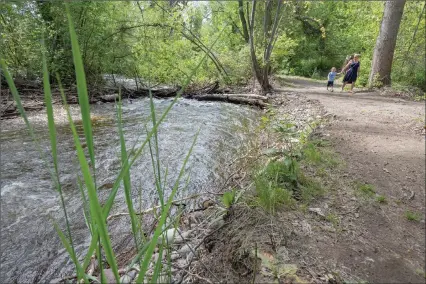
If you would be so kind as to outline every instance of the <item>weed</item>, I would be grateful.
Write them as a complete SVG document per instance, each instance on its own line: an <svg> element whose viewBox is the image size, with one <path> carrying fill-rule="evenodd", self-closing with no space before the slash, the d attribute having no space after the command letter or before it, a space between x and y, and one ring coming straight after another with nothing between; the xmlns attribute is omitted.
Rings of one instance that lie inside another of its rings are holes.
<svg viewBox="0 0 426 284"><path fill-rule="evenodd" d="M311 143L310 143L303 149L303 153L306 160L311 163L316 164L320 163L323 159L322 158L321 152Z"/></svg>
<svg viewBox="0 0 426 284"><path fill-rule="evenodd" d="M339 226L340 222L340 220L338 216L332 213L328 213L330 214L327 214L326 219L328 222L332 223L334 228L337 228Z"/></svg>
<svg viewBox="0 0 426 284"><path fill-rule="evenodd" d="M426 272L422 269L418 269L420 268L416 269L416 273L421 276L425 278L426 280Z"/></svg>
<svg viewBox="0 0 426 284"><path fill-rule="evenodd" d="M376 201L379 203L380 203L384 204L387 203L387 200L385 196L383 195L379 195L376 197Z"/></svg>
<svg viewBox="0 0 426 284"><path fill-rule="evenodd" d="M406 219L410 221L420 221L421 217L417 212L407 211L406 210L405 215Z"/></svg>
<svg viewBox="0 0 426 284"><path fill-rule="evenodd" d="M424 95L417 95L414 97L414 101L426 101L426 93L422 94Z"/></svg>
<svg viewBox="0 0 426 284"><path fill-rule="evenodd" d="M224 193L222 197L222 201L223 205L227 208L230 208L233 203L234 205L236 192L234 189L233 191L229 191Z"/></svg>
<svg viewBox="0 0 426 284"><path fill-rule="evenodd" d="M286 189L279 186L275 183L261 176L256 178L255 183L257 197L256 199L258 204L267 211L272 214L274 214L276 210L279 206L284 205L291 208L294 204L294 200L292 197L292 192Z"/></svg>
<svg viewBox="0 0 426 284"><path fill-rule="evenodd" d="M303 155L303 159L309 164L317 166L320 165L326 168L334 168L340 165L342 162L336 159L335 154L333 151L327 148L329 144L330 145L328 141L314 140L316 141L312 141L303 147L302 151Z"/></svg>
<svg viewBox="0 0 426 284"><path fill-rule="evenodd" d="M306 175L301 172L300 172L298 176L299 185L298 192L300 194L300 198L302 202L309 203L313 199L318 196L322 195L324 193L324 189L323 188L319 182L313 178Z"/></svg>
<svg viewBox="0 0 426 284"><path fill-rule="evenodd" d="M316 172L316 175L320 177L324 178L328 176L328 174L325 168L323 167L319 167Z"/></svg>
<svg viewBox="0 0 426 284"><path fill-rule="evenodd" d="M357 183L357 188L360 193L367 196L372 197L375 193L375 187L373 185L364 183L365 184L359 183Z"/></svg>

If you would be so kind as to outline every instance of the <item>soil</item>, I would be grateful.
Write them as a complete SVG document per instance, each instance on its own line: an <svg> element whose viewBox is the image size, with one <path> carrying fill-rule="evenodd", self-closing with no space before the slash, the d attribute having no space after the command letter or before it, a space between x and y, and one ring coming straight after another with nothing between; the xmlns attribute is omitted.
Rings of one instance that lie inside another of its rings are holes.
<svg viewBox="0 0 426 284"><path fill-rule="evenodd" d="M326 122L313 132L314 138L330 141L332 150L341 162L338 166L328 169L328 173L323 180L328 189L326 193L309 204L309 208L292 210L283 208L273 216L264 213L261 208L255 208L242 204L237 204L228 218L226 228L212 236L206 247L208 252L200 259L210 268L196 267L193 271L206 278L217 277L228 283L240 282L265 283L355 283L425 283L425 107L424 103L408 101L389 96L385 97L375 92L341 92L338 83L333 92L326 90L326 85L312 80L297 78L287 78L276 91L276 100L283 104L278 109L289 114L309 121L309 117L320 118ZM364 194L361 189L362 183L372 188L372 195ZM410 211L417 217L411 218L407 217ZM274 263L274 268L270 267L270 263Z"/></svg>

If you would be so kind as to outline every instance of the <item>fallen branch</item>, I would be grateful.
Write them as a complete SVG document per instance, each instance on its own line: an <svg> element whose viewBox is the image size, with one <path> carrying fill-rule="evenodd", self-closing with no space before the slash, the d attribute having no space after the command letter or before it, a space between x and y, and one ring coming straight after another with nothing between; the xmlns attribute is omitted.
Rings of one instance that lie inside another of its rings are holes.
<svg viewBox="0 0 426 284"><path fill-rule="evenodd" d="M264 108L268 106L269 105L265 102L267 98L262 96L258 96L263 98L260 99L252 96L257 96L253 94L246 95L228 94L204 94L202 95L188 96L184 96L185 98L198 100L201 101L219 101L230 102L240 104L245 104L252 105Z"/></svg>
<svg viewBox="0 0 426 284"><path fill-rule="evenodd" d="M176 206L180 206L182 205L177 203L188 200L197 198L204 194L196 194L184 198L173 201L172 204ZM140 212L137 212L134 214L138 215L142 215L150 213L155 210L161 208L161 205L157 205L157 206L152 207ZM127 216L130 214L127 212L121 212L123 213L119 213L111 215L107 217L107 221L108 221L114 218L122 216Z"/></svg>

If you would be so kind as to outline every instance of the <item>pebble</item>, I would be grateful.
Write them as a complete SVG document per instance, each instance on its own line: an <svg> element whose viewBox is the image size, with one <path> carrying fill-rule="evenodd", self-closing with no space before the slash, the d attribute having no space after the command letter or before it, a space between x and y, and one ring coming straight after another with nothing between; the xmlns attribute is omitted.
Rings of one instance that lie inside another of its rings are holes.
<svg viewBox="0 0 426 284"><path fill-rule="evenodd" d="M126 275L121 276L120 281L120 283L125 284L131 283L132 279L129 275L125 274Z"/></svg>
<svg viewBox="0 0 426 284"><path fill-rule="evenodd" d="M185 244L185 245L181 247L178 251L178 253L182 256L187 255L190 251L191 253L191 248L189 244Z"/></svg>
<svg viewBox="0 0 426 284"><path fill-rule="evenodd" d="M179 255L179 253L172 253L170 256L171 261L174 261L182 256Z"/></svg>
<svg viewBox="0 0 426 284"><path fill-rule="evenodd" d="M308 209L310 213L311 212L312 212L317 214L323 217L325 217L325 215L322 211L321 208L310 208Z"/></svg>
<svg viewBox="0 0 426 284"><path fill-rule="evenodd" d="M116 280L112 271L112 269L104 269L104 274L107 281L107 283L112 284L112 283L116 283Z"/></svg>
<svg viewBox="0 0 426 284"><path fill-rule="evenodd" d="M137 275L137 271L136 270L132 270L127 273L127 274L131 279L135 279L136 275Z"/></svg>

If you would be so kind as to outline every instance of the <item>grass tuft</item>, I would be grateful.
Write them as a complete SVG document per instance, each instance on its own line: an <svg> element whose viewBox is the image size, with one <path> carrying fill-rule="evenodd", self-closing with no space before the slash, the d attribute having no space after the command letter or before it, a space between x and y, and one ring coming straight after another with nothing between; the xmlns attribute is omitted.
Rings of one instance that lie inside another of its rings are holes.
<svg viewBox="0 0 426 284"><path fill-rule="evenodd" d="M379 203L386 204L387 202L387 200L385 196L383 195L379 195L376 197L376 201Z"/></svg>
<svg viewBox="0 0 426 284"><path fill-rule="evenodd" d="M405 216L407 220L411 221L415 221L417 222L421 220L421 215L419 213L411 211L410 212L409 210L405 212Z"/></svg>
<svg viewBox="0 0 426 284"><path fill-rule="evenodd" d="M362 194L369 197L373 197L376 192L375 189L374 185L369 184L357 183L356 186L358 191Z"/></svg>

